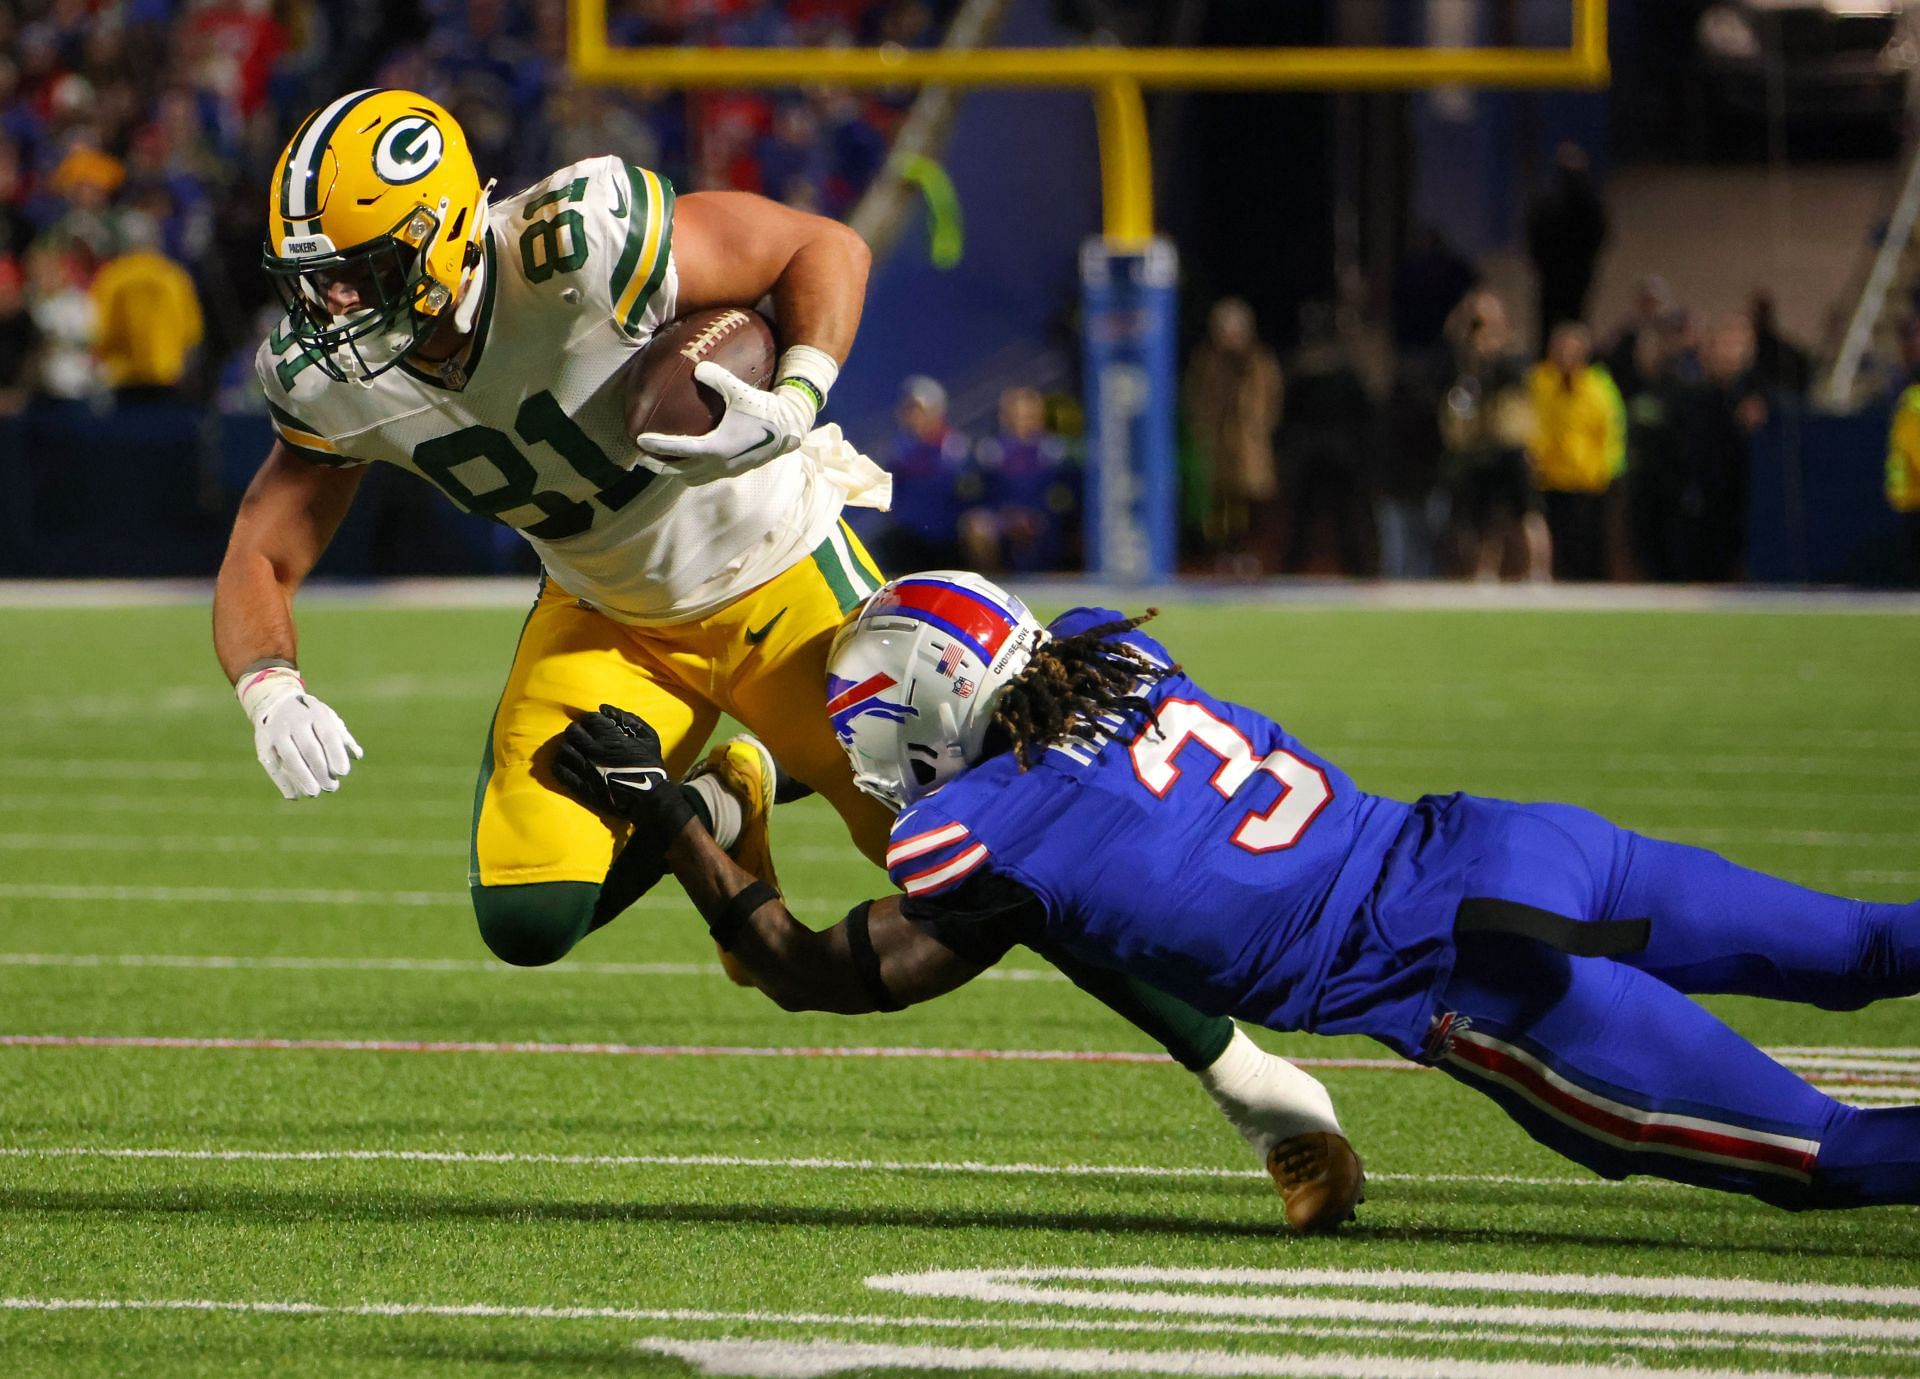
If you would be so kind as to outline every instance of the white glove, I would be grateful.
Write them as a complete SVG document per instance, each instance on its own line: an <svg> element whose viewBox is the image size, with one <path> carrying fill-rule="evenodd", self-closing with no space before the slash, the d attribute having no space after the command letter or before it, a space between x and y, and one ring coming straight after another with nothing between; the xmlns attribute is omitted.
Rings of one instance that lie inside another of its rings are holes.
<svg viewBox="0 0 1920 1379"><path fill-rule="evenodd" d="M646 432L634 438L638 448L674 462L665 472L693 486L743 474L797 448L810 430L839 369L829 354L804 344L788 349L781 357L773 389L756 389L722 366L706 360L695 367L694 379L718 392L727 404L721 420L712 430L698 437Z"/></svg>
<svg viewBox="0 0 1920 1379"><path fill-rule="evenodd" d="M304 681L291 666L274 666L243 676L235 692L254 729L256 752L261 765L286 800L338 790L340 780L350 772L352 761L365 755L334 709L305 692Z"/></svg>

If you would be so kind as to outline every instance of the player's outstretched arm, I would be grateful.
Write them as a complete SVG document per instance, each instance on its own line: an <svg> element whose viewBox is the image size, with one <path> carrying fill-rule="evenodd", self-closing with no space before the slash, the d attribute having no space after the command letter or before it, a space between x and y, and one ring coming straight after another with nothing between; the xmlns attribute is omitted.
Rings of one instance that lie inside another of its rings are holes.
<svg viewBox="0 0 1920 1379"><path fill-rule="evenodd" d="M959 956L902 916L898 895L860 904L832 928L816 932L797 922L777 894L736 865L695 820L686 825L666 850L669 863L706 921L715 939L752 976L754 984L785 1010L857 1014L893 1010L946 994L985 969Z"/></svg>
<svg viewBox="0 0 1920 1379"><path fill-rule="evenodd" d="M296 668L297 636L292 610L294 596L344 519L362 477L361 469L334 469L301 459L277 441L243 498L216 582L213 613L214 649L254 728L257 755L270 778L288 800L335 790L362 750L333 710L307 692Z"/></svg>
<svg viewBox="0 0 1920 1379"><path fill-rule="evenodd" d="M903 917L897 896L862 904L831 930L814 931L796 921L774 889L736 864L699 823L679 786L667 772L656 732L638 715L604 704L599 711L574 722L557 739L550 769L567 792L595 811L628 819L636 828L629 846L658 845L720 946L744 968L755 985L784 1008L854 1014L896 1009L945 993L977 975L985 966L963 958Z"/></svg>
<svg viewBox="0 0 1920 1379"><path fill-rule="evenodd" d="M861 316L871 255L861 237L843 224L743 192L711 192L686 195L676 203L673 256L678 277L677 308L681 313L708 307L753 305L770 296L785 345L770 389L753 388L711 361L700 363L694 377L720 393L727 405L720 423L702 436L647 433L635 438L642 449L679 460L674 473L687 482L701 483L747 471L796 448L811 428L851 348Z"/></svg>

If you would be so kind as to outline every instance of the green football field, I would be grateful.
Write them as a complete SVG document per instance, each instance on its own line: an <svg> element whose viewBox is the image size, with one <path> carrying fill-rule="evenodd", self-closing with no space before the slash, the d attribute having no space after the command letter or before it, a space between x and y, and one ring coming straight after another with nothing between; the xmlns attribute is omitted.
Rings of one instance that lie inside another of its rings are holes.
<svg viewBox="0 0 1920 1379"><path fill-rule="evenodd" d="M1028 1372L1543 1378L1583 1373L1920 1375L1920 1216L1905 1208L1807 1216L1641 1179L1605 1184L1534 1145L1478 1095L1368 1043L1261 1034L1263 1043L1319 1065L1371 1174L1359 1221L1331 1240L1287 1237L1269 1181L1190 1078L1029 956L924 1009L861 1019L788 1015L722 977L703 928L671 882L552 970L504 969L478 943L463 888L473 770L521 615L511 608L436 611L316 603L303 614L303 666L368 750L338 797L282 804L252 759L250 734L210 658L204 608L0 610L0 1375L612 1375ZM1372 789L1567 800L1827 889L1883 900L1920 895L1920 616L1895 612L1500 612L1207 605L1169 606L1155 629L1209 688L1274 713ZM1715 1008L1836 1095L1868 1105L1920 1099L1920 1005L1902 1000L1850 1015L1727 1000ZM822 925L884 886L816 800L778 813L775 846L795 911Z"/></svg>

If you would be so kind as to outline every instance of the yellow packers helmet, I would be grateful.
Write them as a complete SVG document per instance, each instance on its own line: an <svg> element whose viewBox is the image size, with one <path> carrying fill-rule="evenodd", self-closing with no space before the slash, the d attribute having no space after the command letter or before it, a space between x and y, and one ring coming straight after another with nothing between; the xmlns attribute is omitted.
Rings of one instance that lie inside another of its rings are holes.
<svg viewBox="0 0 1920 1379"><path fill-rule="evenodd" d="M480 183L464 133L447 109L415 92L374 88L346 94L306 117L281 155L272 178L264 267L282 295L295 338L316 351L323 369L333 378L370 378L398 363L460 299L481 259L487 196L492 186Z"/></svg>

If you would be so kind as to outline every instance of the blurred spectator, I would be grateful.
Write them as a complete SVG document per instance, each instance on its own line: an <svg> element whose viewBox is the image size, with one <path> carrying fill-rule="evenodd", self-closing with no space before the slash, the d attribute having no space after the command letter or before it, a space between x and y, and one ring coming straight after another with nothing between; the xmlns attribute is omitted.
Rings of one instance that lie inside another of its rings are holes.
<svg viewBox="0 0 1920 1379"><path fill-rule="evenodd" d="M1542 492L1551 546L1552 573L1556 580L1596 581L1607 577L1607 493L1626 463L1626 424L1622 399L1605 367L1591 362L1591 335L1584 326L1566 321L1553 329L1546 358L1533 366L1527 380L1535 427L1527 450L1535 486Z"/></svg>
<svg viewBox="0 0 1920 1379"><path fill-rule="evenodd" d="M1538 277L1538 337L1545 342L1559 323L1584 321L1598 256L1607 238L1608 222L1604 204L1594 185L1586 152L1574 143L1562 143L1556 153L1551 186L1531 205L1528 216L1528 250Z"/></svg>
<svg viewBox="0 0 1920 1379"><path fill-rule="evenodd" d="M1350 353L1338 333L1332 308L1323 303L1308 303L1300 312L1300 343L1283 369L1287 384L1286 413L1280 436L1279 453L1290 526L1281 569L1290 573L1314 568L1312 545L1317 528L1330 524L1338 572L1349 575L1371 574L1376 566L1373 505L1368 472L1373 405Z"/></svg>
<svg viewBox="0 0 1920 1379"><path fill-rule="evenodd" d="M1048 430L1045 399L1032 387L1018 386L1004 390L999 400L999 432L976 446L976 458L983 483L986 512L990 513L991 568L1025 574L1068 568L1072 533L1080 502L1080 476L1063 439Z"/></svg>
<svg viewBox="0 0 1920 1379"><path fill-rule="evenodd" d="M1435 545L1446 519L1447 500L1439 480L1443 449L1440 427L1441 408L1451 372L1434 361L1414 362L1403 356L1399 362L1387 407L1376 512L1381 576L1391 579L1432 578L1436 572Z"/></svg>
<svg viewBox="0 0 1920 1379"><path fill-rule="evenodd" d="M23 271L18 260L0 255L0 418L16 417L25 407L32 381L32 372L40 340L39 330L28 307Z"/></svg>
<svg viewBox="0 0 1920 1379"><path fill-rule="evenodd" d="M1679 581L1684 571L1682 516L1686 502L1688 462L1684 451L1691 386L1683 371L1687 363L1687 343L1684 328L1644 329L1630 337L1635 344L1630 371L1620 383L1627 420L1627 539L1639 578L1659 582Z"/></svg>
<svg viewBox="0 0 1920 1379"><path fill-rule="evenodd" d="M1920 587L1920 317L1906 322L1901 335L1902 354L1910 380L1896 401L1892 419L1885 475L1885 492L1889 506L1899 515L1905 529L1904 574L1906 584Z"/></svg>
<svg viewBox="0 0 1920 1379"><path fill-rule="evenodd" d="M1722 582L1740 578L1744 565L1752 433L1765 423L1767 408L1753 377L1754 339L1750 319L1743 314L1727 316L1714 327L1702 352L1702 380L1690 393L1683 449L1688 471L1680 515L1681 578L1695 582Z"/></svg>
<svg viewBox="0 0 1920 1379"><path fill-rule="evenodd" d="M1412 232L1408 250L1395 269L1392 291L1393 338L1396 348L1405 356L1443 355L1446 349L1445 332L1447 321L1462 299L1481 280L1478 270L1449 244L1441 232L1429 226L1417 225ZM1412 361L1417 368L1426 361L1416 358Z"/></svg>
<svg viewBox="0 0 1920 1379"><path fill-rule="evenodd" d="M1450 500L1453 541L1461 567L1483 582L1513 574L1540 581L1548 576L1549 538L1529 476L1525 453L1534 428L1521 355L1503 301L1491 291L1478 290L1463 300L1447 326L1455 357L1455 375L1440 409L1440 430L1445 448L1444 477Z"/></svg>
<svg viewBox="0 0 1920 1379"><path fill-rule="evenodd" d="M1672 331L1676 317L1683 315L1667 280L1659 274L1646 274L1637 282L1631 314L1605 346L1603 360L1623 394L1629 394L1637 388L1639 381L1636 376L1637 362L1643 339ZM1677 361L1665 360L1670 364L1677 365Z"/></svg>
<svg viewBox="0 0 1920 1379"><path fill-rule="evenodd" d="M85 287L84 267L77 255L54 243L38 244L28 255L28 299L33 321L42 341L36 374L36 394L67 402L84 402L98 391L98 373L92 350L96 316L93 302Z"/></svg>
<svg viewBox="0 0 1920 1379"><path fill-rule="evenodd" d="M1278 490L1273 442L1281 411L1284 385L1275 353L1257 338L1252 310L1242 299L1229 297L1216 302L1210 314L1207 336L1195 349L1184 379L1184 398L1190 432L1206 460L1211 478L1211 510L1205 531L1210 544L1236 574L1257 575L1271 568L1273 501Z"/></svg>
<svg viewBox="0 0 1920 1379"><path fill-rule="evenodd" d="M117 215L111 198L124 182L124 167L120 160L86 143L77 145L61 160L49 179L49 188L62 204L48 231L51 237L84 247L96 263L105 259L112 251L117 239Z"/></svg>
<svg viewBox="0 0 1920 1379"><path fill-rule="evenodd" d="M1908 385L1896 406L1887 467L1886 493L1889 504L1900 517L1904 530L1903 582L1920 588L1920 385Z"/></svg>
<svg viewBox="0 0 1920 1379"><path fill-rule="evenodd" d="M969 462L968 438L948 424L946 390L932 378L916 375L904 381L895 414L899 428L888 455L886 466L895 479L890 517L875 545L883 568L898 571L953 567L962 563L959 544L962 512L978 506L984 490Z"/></svg>
<svg viewBox="0 0 1920 1379"><path fill-rule="evenodd" d="M16 141L0 132L0 255L18 260L24 256L34 235L34 228L22 205L24 189L20 156Z"/></svg>
<svg viewBox="0 0 1920 1379"><path fill-rule="evenodd" d="M159 251L159 226L144 214L129 213L121 219L122 252L103 266L91 284L97 322L93 348L117 401L148 401L172 398L185 375L190 354L203 338L203 323L198 298L188 272Z"/></svg>
<svg viewBox="0 0 1920 1379"><path fill-rule="evenodd" d="M1808 352L1785 338L1778 329L1774 298L1770 292L1760 288L1752 294L1748 313L1754 344L1752 371L1754 385L1762 393L1769 396L1782 393L1796 396L1805 393L1811 382L1812 368Z"/></svg>

